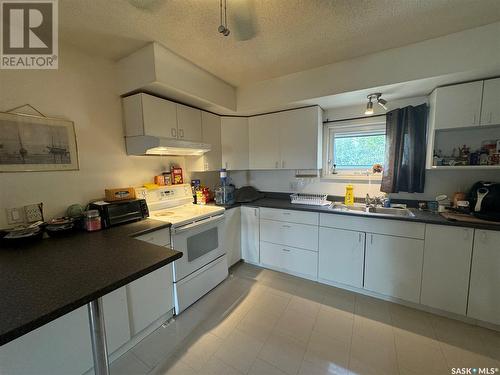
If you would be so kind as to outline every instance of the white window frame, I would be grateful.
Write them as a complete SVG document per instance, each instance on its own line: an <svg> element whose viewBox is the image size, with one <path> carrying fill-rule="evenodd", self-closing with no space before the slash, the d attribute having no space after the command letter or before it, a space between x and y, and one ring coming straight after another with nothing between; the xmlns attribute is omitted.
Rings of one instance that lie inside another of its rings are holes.
<svg viewBox="0 0 500 375"><path fill-rule="evenodd" d="M382 177L381 173L376 174L366 169L338 169L336 174L331 173L334 156L334 146L330 141L333 137L335 133L353 132L359 134L376 134L382 131L385 133L386 121L385 115L376 117L337 121L324 124L324 148L324 164L322 178L329 180L361 180L380 181Z"/></svg>

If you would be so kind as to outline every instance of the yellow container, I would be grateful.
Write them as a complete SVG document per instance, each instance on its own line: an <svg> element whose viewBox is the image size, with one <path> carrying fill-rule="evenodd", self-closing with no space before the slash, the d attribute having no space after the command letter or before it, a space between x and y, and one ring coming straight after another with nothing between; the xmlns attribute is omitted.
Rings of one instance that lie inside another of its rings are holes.
<svg viewBox="0 0 500 375"><path fill-rule="evenodd" d="M346 186L345 199L345 205L350 206L354 205L354 186L351 184L350 184Z"/></svg>

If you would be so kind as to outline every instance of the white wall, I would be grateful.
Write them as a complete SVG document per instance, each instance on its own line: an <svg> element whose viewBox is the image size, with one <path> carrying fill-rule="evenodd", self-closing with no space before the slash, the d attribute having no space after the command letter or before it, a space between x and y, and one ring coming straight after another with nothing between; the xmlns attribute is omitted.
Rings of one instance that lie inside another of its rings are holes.
<svg viewBox="0 0 500 375"><path fill-rule="evenodd" d="M52 71L34 70L14 71L0 70L0 111L4 111L19 105L29 103L48 116L65 118L74 121L79 152L80 171L0 173L0 228L6 225L5 207L19 207L30 203L44 202L44 210L47 218L64 214L66 207L73 203L85 204L91 199L102 197L106 187L136 186L152 180L152 176L168 168L172 162L184 167L184 158L146 157L132 157L126 155L123 137L121 113L121 103L116 84L114 64L110 61L89 57L66 45L61 45L60 50L59 70Z"/></svg>
<svg viewBox="0 0 500 375"><path fill-rule="evenodd" d="M270 171L243 171L231 172L230 176L237 187L245 185L251 185L262 191L289 192L298 192L321 193L344 196L345 192L345 186L350 183L354 185L354 192L356 197L363 197L367 194L374 195L380 195L380 181L330 181L318 178L312 179L301 179L295 178L295 170L272 170ZM500 182L500 172L479 170L475 171L440 171L432 170L426 172L426 183L424 193L418 194L401 193L397 194L390 194L392 198L432 200L439 194L446 194L450 196L457 191L467 191L473 183L479 180L491 180ZM365 102L359 106L325 109L324 118L332 121L363 116ZM391 102L387 105L389 110L410 105L419 105L427 102L427 97L414 97ZM375 114L381 114L385 112L380 106L374 106Z"/></svg>

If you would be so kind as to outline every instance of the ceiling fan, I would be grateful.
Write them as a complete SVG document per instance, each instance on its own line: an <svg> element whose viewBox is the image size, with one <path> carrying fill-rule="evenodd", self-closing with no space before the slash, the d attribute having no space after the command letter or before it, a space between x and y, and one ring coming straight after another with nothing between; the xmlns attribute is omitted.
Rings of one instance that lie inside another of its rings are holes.
<svg viewBox="0 0 500 375"><path fill-rule="evenodd" d="M232 28L234 32L235 39L239 41L244 41L252 39L257 33L257 26L254 19L256 19L254 5L252 0L240 0L231 2L230 15ZM228 0L219 0L220 16L220 24L217 31L224 36L229 36L231 32L228 25L227 18L228 15L227 10L227 6Z"/></svg>
<svg viewBox="0 0 500 375"><path fill-rule="evenodd" d="M255 37L258 32L258 27L255 21L256 17L254 2L256 0L219 0L220 20L220 24L217 30L224 36L232 35L238 41L246 41ZM157 8L164 0L127 0L131 5L138 9L150 12L155 11Z"/></svg>

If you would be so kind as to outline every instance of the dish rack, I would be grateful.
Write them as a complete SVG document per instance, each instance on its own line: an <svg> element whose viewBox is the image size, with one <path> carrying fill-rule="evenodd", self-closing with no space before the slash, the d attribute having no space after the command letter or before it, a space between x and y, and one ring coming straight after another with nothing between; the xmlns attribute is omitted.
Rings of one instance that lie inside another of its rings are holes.
<svg viewBox="0 0 500 375"><path fill-rule="evenodd" d="M290 195L292 205L293 204L302 204L306 205L325 206L330 204L331 202L327 200L327 194L319 194L299 193L295 193Z"/></svg>

